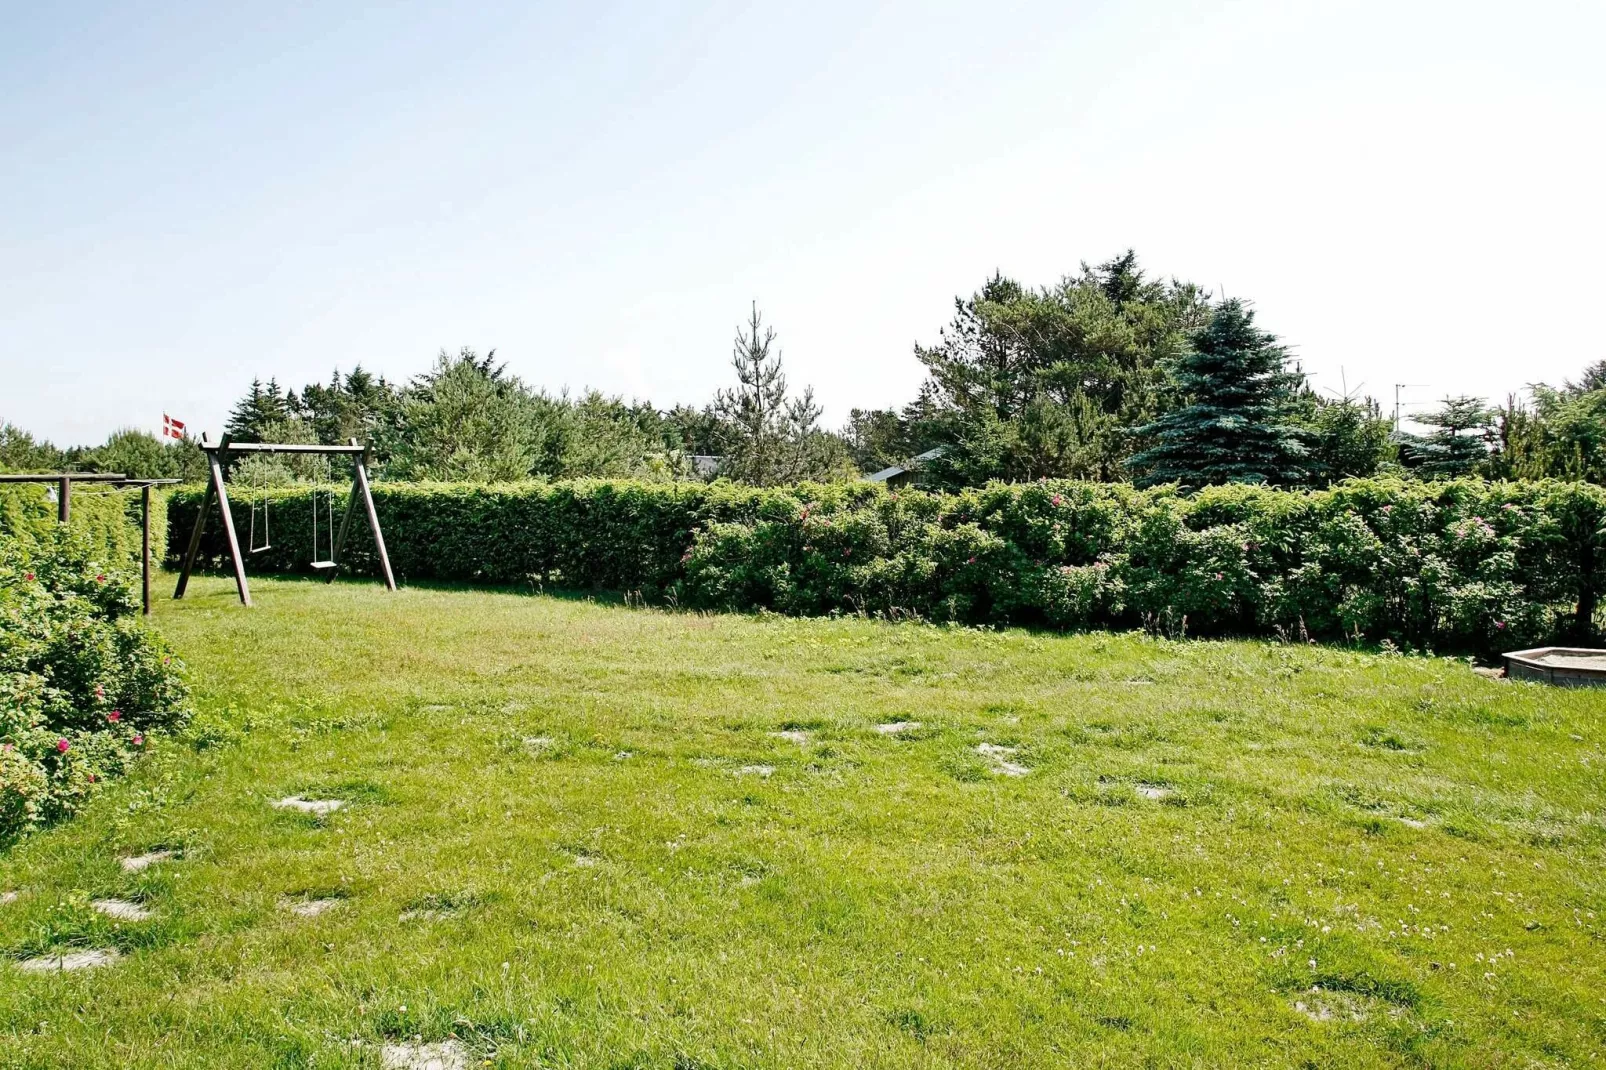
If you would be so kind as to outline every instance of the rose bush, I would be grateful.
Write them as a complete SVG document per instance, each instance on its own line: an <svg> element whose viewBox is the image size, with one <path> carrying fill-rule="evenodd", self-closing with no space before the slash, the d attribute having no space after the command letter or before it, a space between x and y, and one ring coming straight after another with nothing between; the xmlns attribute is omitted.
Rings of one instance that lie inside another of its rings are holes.
<svg viewBox="0 0 1606 1070"><path fill-rule="evenodd" d="M49 530L26 538L0 538L0 839L70 814L103 782L121 773L143 746L147 732L178 727L187 717L188 696L180 665L161 638L140 624L135 574L130 561L92 533L78 528Z"/></svg>

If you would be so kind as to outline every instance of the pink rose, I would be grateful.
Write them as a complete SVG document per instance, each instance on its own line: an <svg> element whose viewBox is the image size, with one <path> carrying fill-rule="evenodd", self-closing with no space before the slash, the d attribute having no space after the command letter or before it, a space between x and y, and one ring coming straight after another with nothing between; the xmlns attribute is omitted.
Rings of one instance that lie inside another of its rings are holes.
<svg viewBox="0 0 1606 1070"><path fill-rule="evenodd" d="M56 747L59 753L65 753L69 751L71 745L69 741L64 738L58 740Z"/></svg>
<svg viewBox="0 0 1606 1070"><path fill-rule="evenodd" d="M120 710L112 710L107 716L107 720L112 723L116 723L120 721L122 716Z"/></svg>
<svg viewBox="0 0 1606 1070"><path fill-rule="evenodd" d="M143 746L144 738L142 734L137 734L132 737L131 742L135 746Z"/></svg>

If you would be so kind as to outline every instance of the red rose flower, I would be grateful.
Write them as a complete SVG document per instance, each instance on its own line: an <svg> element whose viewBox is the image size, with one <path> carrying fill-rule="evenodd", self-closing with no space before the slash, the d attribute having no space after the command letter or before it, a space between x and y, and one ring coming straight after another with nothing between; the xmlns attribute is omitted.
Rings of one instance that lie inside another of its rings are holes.
<svg viewBox="0 0 1606 1070"><path fill-rule="evenodd" d="M131 743L135 746L142 746L144 739L143 734L137 734L132 737Z"/></svg>
<svg viewBox="0 0 1606 1070"><path fill-rule="evenodd" d="M71 745L69 741L64 738L58 740L56 747L59 753L65 753L69 751Z"/></svg>
<svg viewBox="0 0 1606 1070"><path fill-rule="evenodd" d="M120 721L122 716L120 710L112 710L107 716L107 720L112 723L116 723Z"/></svg>

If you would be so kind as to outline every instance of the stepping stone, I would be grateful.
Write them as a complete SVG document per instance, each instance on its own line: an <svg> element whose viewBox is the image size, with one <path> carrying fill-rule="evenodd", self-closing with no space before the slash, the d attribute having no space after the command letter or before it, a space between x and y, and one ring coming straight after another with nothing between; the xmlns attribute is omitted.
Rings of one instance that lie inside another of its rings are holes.
<svg viewBox="0 0 1606 1070"><path fill-rule="evenodd" d="M294 901L283 904L285 909L296 915L304 917L316 917L341 905L344 900L337 898L321 898L301 901Z"/></svg>
<svg viewBox="0 0 1606 1070"><path fill-rule="evenodd" d="M1137 783L1134 790L1141 798L1158 801L1168 797L1173 793L1170 789L1163 786L1144 783Z"/></svg>
<svg viewBox="0 0 1606 1070"><path fill-rule="evenodd" d="M874 729L878 734L893 735L920 728L922 723L914 721L900 721L875 725Z"/></svg>
<svg viewBox="0 0 1606 1070"><path fill-rule="evenodd" d="M771 733L772 736L801 745L806 745L809 741L809 735L805 730L782 730Z"/></svg>
<svg viewBox="0 0 1606 1070"><path fill-rule="evenodd" d="M345 801L337 799L310 799L300 796L291 796L277 801L272 804L276 809L287 809L322 816L333 812L345 806Z"/></svg>
<svg viewBox="0 0 1606 1070"><path fill-rule="evenodd" d="M741 767L738 771L738 775L754 775L764 778L770 777L774 773L775 769L772 765L756 764Z"/></svg>
<svg viewBox="0 0 1606 1070"><path fill-rule="evenodd" d="M114 964L120 957L119 952L114 949L90 949L30 959L18 964L18 968L25 972L59 972L100 967Z"/></svg>
<svg viewBox="0 0 1606 1070"><path fill-rule="evenodd" d="M1009 760L1017 753L1017 748L987 743L983 743L976 746L976 752L989 759L995 771L1003 775L1017 777L1029 774L1029 768Z"/></svg>
<svg viewBox="0 0 1606 1070"><path fill-rule="evenodd" d="M381 1048L381 1065L384 1070L468 1070L468 1055L463 1046L454 1039L431 1044L413 1043L388 1043Z"/></svg>
<svg viewBox="0 0 1606 1070"><path fill-rule="evenodd" d="M153 912L136 902L117 898L94 899L90 905L100 913L115 920L128 921L147 921L154 916Z"/></svg>
<svg viewBox="0 0 1606 1070"><path fill-rule="evenodd" d="M141 855L121 859L121 866L124 871L130 873L138 873L157 863L174 858L174 852L166 849L161 849Z"/></svg>

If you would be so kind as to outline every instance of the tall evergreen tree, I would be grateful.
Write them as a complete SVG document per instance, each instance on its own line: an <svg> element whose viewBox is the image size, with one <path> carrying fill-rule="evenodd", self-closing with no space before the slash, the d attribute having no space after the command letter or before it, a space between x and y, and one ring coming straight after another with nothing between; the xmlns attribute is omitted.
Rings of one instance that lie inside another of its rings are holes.
<svg viewBox="0 0 1606 1070"><path fill-rule="evenodd" d="M948 450L931 471L937 481L961 486L993 479L1019 480L1050 476L1101 479L1120 478L1128 445L1123 428L1152 419L1160 409L1164 362L1183 351L1188 333L1207 318L1206 294L1191 284L1147 278L1130 251L1096 267L1083 264L1079 275L1067 277L1054 287L1034 291L997 274L969 299L956 300L955 317L935 346L916 346L916 357L928 368L925 411L911 429L920 451L942 443Z"/></svg>
<svg viewBox="0 0 1606 1070"><path fill-rule="evenodd" d="M1419 459L1416 471L1425 478L1455 478L1473 474L1481 464L1489 459L1493 414L1482 398L1459 396L1444 399L1438 410L1418 417L1418 422L1434 428L1413 450Z"/></svg>
<svg viewBox="0 0 1606 1070"><path fill-rule="evenodd" d="M234 440L244 442L265 441L264 433L270 428L282 424L291 418L293 413L287 398L281 391L276 381L272 379L265 385L258 379L254 379L246 396L236 403L225 426L226 431Z"/></svg>
<svg viewBox="0 0 1606 1070"><path fill-rule="evenodd" d="M1296 484L1306 482L1310 473L1309 451L1302 433L1290 420L1290 410L1303 376L1287 369L1287 353L1272 334L1255 328L1253 310L1236 298L1218 304L1208 323L1191 337L1191 345L1170 370L1174 388L1185 402L1135 431L1154 443L1128 460L1131 467L1141 473L1140 485L1175 482L1189 488L1222 483Z"/></svg>
<svg viewBox="0 0 1606 1070"><path fill-rule="evenodd" d="M841 438L818 428L821 411L809 386L796 396L790 395L779 349L773 348L776 334L772 327L765 327L754 303L746 329L738 328L731 361L738 379L736 387L718 391L712 411L729 429L730 447L720 470L722 475L759 485L825 478L853 471Z"/></svg>

